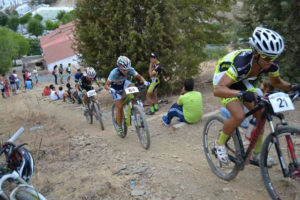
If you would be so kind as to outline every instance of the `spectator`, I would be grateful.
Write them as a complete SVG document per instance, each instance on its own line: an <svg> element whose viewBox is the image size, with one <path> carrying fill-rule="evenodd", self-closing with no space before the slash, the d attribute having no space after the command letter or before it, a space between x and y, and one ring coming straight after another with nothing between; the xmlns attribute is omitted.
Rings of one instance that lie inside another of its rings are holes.
<svg viewBox="0 0 300 200"><path fill-rule="evenodd" d="M77 69L77 71L74 76L75 78L75 83L79 83L78 82L83 75L83 72L81 72L81 69Z"/></svg>
<svg viewBox="0 0 300 200"><path fill-rule="evenodd" d="M71 63L69 63L66 69L67 79L68 84L70 82L71 72Z"/></svg>
<svg viewBox="0 0 300 200"><path fill-rule="evenodd" d="M26 90L26 77L25 76L27 71L28 73L28 70L26 68L25 63L23 63L22 76L23 74L24 86Z"/></svg>
<svg viewBox="0 0 300 200"><path fill-rule="evenodd" d="M0 78L0 87L1 93L3 98L6 98L5 93L5 74L2 74Z"/></svg>
<svg viewBox="0 0 300 200"><path fill-rule="evenodd" d="M6 78L4 74L5 81L4 79L5 87L5 93L6 97L7 97L11 96L9 94L9 84L7 79Z"/></svg>
<svg viewBox="0 0 300 200"><path fill-rule="evenodd" d="M20 87L20 85L17 73L16 74L16 70L13 70L13 74L15 77L16 88L17 90L18 91Z"/></svg>
<svg viewBox="0 0 300 200"><path fill-rule="evenodd" d="M12 72L11 71L9 78L9 80L12 92L15 96L16 93L16 84L15 79L16 79Z"/></svg>
<svg viewBox="0 0 300 200"><path fill-rule="evenodd" d="M60 79L60 83L63 84L63 67L61 63L58 68L59 76Z"/></svg>
<svg viewBox="0 0 300 200"><path fill-rule="evenodd" d="M178 98L177 103L174 103L169 110L166 116L163 116L162 119L163 123L167 126L170 126L172 118L174 117L178 117L180 122L185 122L189 124L196 123L202 118L202 96L200 92L194 91L193 92L194 84L194 80L192 79L189 79L185 80L184 85L182 89L181 96Z"/></svg>
<svg viewBox="0 0 300 200"><path fill-rule="evenodd" d="M63 98L65 91L64 91L62 86L59 87L58 95L59 99L63 99Z"/></svg>
<svg viewBox="0 0 300 200"><path fill-rule="evenodd" d="M52 85L49 86L50 90L50 97L52 101L58 100L59 99L58 94L56 91L55 87Z"/></svg>
<svg viewBox="0 0 300 200"><path fill-rule="evenodd" d="M69 97L73 103L75 102L74 97L74 93L77 91L75 89L71 87L70 83L67 83L66 86L68 89L66 93L65 93L63 97L63 101L65 102L66 97Z"/></svg>
<svg viewBox="0 0 300 200"><path fill-rule="evenodd" d="M55 81L56 86L58 84L57 81L57 73L58 73L57 69L57 65L55 65L53 69L52 73L53 77L54 75Z"/></svg>
<svg viewBox="0 0 300 200"><path fill-rule="evenodd" d="M36 85L38 82L38 74L37 67L36 67L32 70L34 71L32 71L36 81Z"/></svg>
<svg viewBox="0 0 300 200"><path fill-rule="evenodd" d="M31 72L28 70L29 71L25 72L25 79L26 89L32 89L32 85Z"/></svg>
<svg viewBox="0 0 300 200"><path fill-rule="evenodd" d="M43 91L42 96L49 96L51 91L50 90L49 86L45 86L44 90Z"/></svg>

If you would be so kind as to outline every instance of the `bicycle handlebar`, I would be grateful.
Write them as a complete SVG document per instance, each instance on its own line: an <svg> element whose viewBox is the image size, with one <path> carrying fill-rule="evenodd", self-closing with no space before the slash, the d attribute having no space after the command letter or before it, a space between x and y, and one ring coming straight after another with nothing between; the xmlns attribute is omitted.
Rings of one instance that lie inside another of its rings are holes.
<svg viewBox="0 0 300 200"><path fill-rule="evenodd" d="M13 143L24 131L24 127L21 127L8 141L8 143Z"/></svg>

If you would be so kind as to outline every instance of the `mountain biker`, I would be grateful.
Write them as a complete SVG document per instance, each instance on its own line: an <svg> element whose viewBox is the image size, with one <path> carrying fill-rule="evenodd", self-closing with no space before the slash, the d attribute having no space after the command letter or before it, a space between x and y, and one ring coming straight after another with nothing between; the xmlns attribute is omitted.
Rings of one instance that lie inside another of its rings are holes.
<svg viewBox="0 0 300 200"><path fill-rule="evenodd" d="M97 74L94 68L92 67L88 67L86 70L86 75L83 76L79 79L78 84L75 85L76 90L79 94L80 91L82 94L85 94L86 92L94 89L92 85L93 82L95 81L98 86L100 87L100 82L97 78L96 76ZM87 97L88 96L84 95L83 102L86 103L87 101Z"/></svg>
<svg viewBox="0 0 300 200"><path fill-rule="evenodd" d="M278 89L286 91L293 89L299 90L299 86L287 82L280 78L279 73L279 66L277 60L278 56L284 51L284 42L282 37L276 32L267 28L257 27L248 41L253 49L243 49L229 53L218 62L213 79L214 95L220 98L221 103L230 111L231 117L225 121L223 128L218 138L215 143L216 152L218 158L221 162L228 163L229 161L227 150L225 146L226 141L232 133L241 123L244 119L244 112L241 102L251 111L254 107L254 102L256 98L253 85L250 83L249 78L254 79L263 74L267 74L273 86ZM263 141L263 133L258 138L254 149L253 160L257 160L258 162ZM258 111L253 115L258 121L261 117L262 111ZM274 159L269 157L267 162L268 166L275 164Z"/></svg>
<svg viewBox="0 0 300 200"><path fill-rule="evenodd" d="M118 127L118 131L116 132L120 135L123 135L123 130L121 126L122 118L123 107L122 100L122 96L116 92L119 91L124 90L129 87L134 85L128 80L127 80L129 76L134 76L140 80L140 82L144 83L144 85L148 86L149 84L139 73L138 74L132 66L131 68L131 63L130 59L125 56L119 56L117 60L117 65L118 67L113 69L110 73L107 81L105 84L105 89L111 93L113 97L113 99L116 103L116 119Z"/></svg>
<svg viewBox="0 0 300 200"><path fill-rule="evenodd" d="M158 104L157 93L157 88L160 83L159 76L161 72L161 65L158 59L158 57L156 53L151 53L150 58L149 70L149 74L151 81L151 83L148 89L146 97L149 105L150 106L149 110L150 111L145 114L151 115L155 114L153 113L159 110ZM152 104L153 102L154 104L154 105Z"/></svg>

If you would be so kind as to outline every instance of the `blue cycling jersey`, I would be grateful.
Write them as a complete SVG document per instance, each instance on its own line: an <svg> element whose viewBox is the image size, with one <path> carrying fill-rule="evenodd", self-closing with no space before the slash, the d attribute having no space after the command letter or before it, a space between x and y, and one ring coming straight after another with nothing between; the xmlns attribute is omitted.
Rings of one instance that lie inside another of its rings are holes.
<svg viewBox="0 0 300 200"><path fill-rule="evenodd" d="M137 76L138 74L135 70L135 69L131 67L126 75L123 75L121 71L117 68L114 68L110 73L108 79L112 84L122 85L124 82L124 81L128 79L128 77L133 76Z"/></svg>

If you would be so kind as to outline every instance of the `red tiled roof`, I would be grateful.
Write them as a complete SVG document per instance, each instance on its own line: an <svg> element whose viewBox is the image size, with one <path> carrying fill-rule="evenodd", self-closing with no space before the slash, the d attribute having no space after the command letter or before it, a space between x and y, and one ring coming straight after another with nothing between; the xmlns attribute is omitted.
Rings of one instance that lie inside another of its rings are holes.
<svg viewBox="0 0 300 200"><path fill-rule="evenodd" d="M71 56L75 55L76 53L72 48L72 42L74 27L74 22L70 22L70 23L64 25L58 26L60 27L49 34L43 36L40 40L42 50L43 48L44 58L47 64L54 63L52 62L58 61Z"/></svg>

